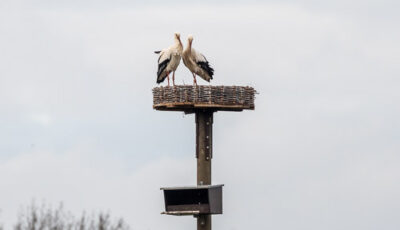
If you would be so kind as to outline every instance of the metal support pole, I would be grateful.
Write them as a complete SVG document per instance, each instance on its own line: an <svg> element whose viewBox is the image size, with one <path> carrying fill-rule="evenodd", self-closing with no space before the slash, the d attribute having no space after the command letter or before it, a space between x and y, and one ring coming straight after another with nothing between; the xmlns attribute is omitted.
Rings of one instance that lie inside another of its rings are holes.
<svg viewBox="0 0 400 230"><path fill-rule="evenodd" d="M212 134L213 114L213 110L203 110L201 111L196 111L195 115L196 117L196 147L197 169L197 185L211 185L211 170L212 148ZM211 215L199 215L197 218L197 230L211 230Z"/></svg>

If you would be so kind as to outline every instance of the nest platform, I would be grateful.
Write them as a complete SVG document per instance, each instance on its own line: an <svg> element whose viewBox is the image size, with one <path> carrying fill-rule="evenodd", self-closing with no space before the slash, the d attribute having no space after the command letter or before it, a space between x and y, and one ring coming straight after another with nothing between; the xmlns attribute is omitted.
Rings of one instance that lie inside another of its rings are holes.
<svg viewBox="0 0 400 230"><path fill-rule="evenodd" d="M182 111L188 113L194 112L197 110L205 110L203 109L218 111L231 111L254 110L255 108L254 101L256 92L254 88L246 86L212 86L200 85L196 86L188 85L175 85L177 86L157 87L153 88L153 108L157 110L168 111Z"/></svg>

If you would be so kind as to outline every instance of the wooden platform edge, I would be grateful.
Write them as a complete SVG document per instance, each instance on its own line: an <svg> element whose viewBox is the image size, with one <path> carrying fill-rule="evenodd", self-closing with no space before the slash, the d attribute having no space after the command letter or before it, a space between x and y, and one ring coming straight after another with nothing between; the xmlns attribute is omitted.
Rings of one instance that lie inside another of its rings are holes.
<svg viewBox="0 0 400 230"><path fill-rule="evenodd" d="M206 103L193 103L181 102L177 102L175 103L164 103L153 105L153 109L163 111L182 111L208 109L219 111L233 111L254 110L256 106L235 105L210 104Z"/></svg>

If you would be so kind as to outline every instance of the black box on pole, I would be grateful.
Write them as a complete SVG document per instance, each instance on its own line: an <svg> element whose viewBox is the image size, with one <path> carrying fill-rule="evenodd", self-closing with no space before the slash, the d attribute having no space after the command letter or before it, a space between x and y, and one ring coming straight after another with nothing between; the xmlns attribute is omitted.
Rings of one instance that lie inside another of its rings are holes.
<svg viewBox="0 0 400 230"><path fill-rule="evenodd" d="M188 215L211 214L222 214L222 189L223 185L198 185L200 186L186 187L180 187L160 188L164 191L165 208L165 212L162 214L177 215Z"/></svg>

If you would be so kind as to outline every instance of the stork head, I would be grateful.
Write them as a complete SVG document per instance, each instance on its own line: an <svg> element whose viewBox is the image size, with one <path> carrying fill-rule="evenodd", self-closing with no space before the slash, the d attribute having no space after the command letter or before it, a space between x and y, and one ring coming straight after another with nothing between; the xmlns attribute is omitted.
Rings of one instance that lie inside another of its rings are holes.
<svg viewBox="0 0 400 230"><path fill-rule="evenodd" d="M180 38L180 33L176 32L175 34L174 32L174 37L175 43L180 45L181 47L182 45Z"/></svg>
<svg viewBox="0 0 400 230"><path fill-rule="evenodd" d="M190 34L188 37L188 41L191 45L192 44L193 38L192 34L191 36Z"/></svg>

